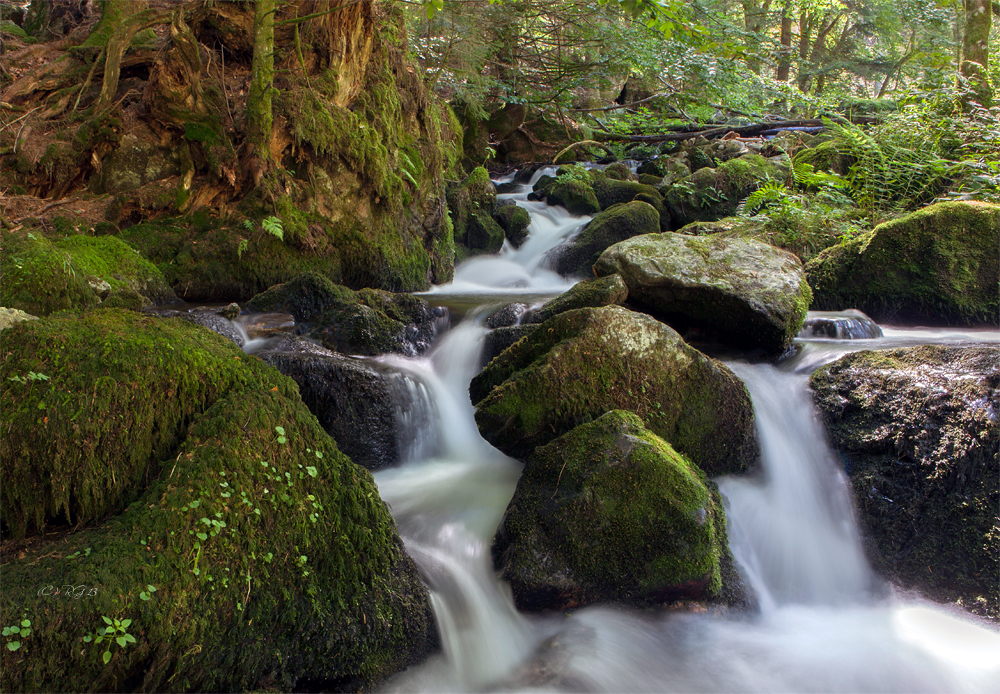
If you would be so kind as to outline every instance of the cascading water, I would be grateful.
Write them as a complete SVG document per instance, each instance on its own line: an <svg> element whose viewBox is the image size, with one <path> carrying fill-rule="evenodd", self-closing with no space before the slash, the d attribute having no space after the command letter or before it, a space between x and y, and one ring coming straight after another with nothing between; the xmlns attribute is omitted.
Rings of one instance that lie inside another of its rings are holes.
<svg viewBox="0 0 1000 694"><path fill-rule="evenodd" d="M636 611L603 606L581 609L567 615L522 615L515 610L509 591L493 573L489 549L493 534L516 485L521 465L497 452L479 437L466 388L478 368L484 334L481 308L445 335L427 358L384 357L411 383L409 397L423 397L434 431L413 439L419 448L403 466L375 474L382 496L390 505L406 544L429 585L443 645L442 653L388 682L385 691L658 691L977 692L1000 691L1000 633L932 604L898 598L881 589L865 562L853 520L846 482L813 411L806 386L808 372L848 351L938 341L982 340L984 335L947 335L886 329L886 337L858 342L828 340L804 342L798 356L777 368L766 365L730 364L749 387L755 407L763 455L759 476L719 480L727 502L731 547L761 599L761 611L753 614ZM454 286L436 288L428 297L445 303L458 294L485 307L563 291L570 284L544 268L544 255L586 221L524 200L524 190L511 196L533 214L530 239L518 250L506 248L500 257L474 259L457 270Z"/></svg>

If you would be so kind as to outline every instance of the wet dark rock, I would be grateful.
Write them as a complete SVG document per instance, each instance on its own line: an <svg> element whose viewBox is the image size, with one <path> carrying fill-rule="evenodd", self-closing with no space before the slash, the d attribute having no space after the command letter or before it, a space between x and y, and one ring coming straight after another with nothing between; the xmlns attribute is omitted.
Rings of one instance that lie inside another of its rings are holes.
<svg viewBox="0 0 1000 694"><path fill-rule="evenodd" d="M241 313L241 309L238 303L232 302L218 311L219 315L229 320L235 320Z"/></svg>
<svg viewBox="0 0 1000 694"><path fill-rule="evenodd" d="M505 205L501 204L494 214L494 218L503 230L506 238L515 248L519 247L527 237L530 223L530 216L524 208L518 206L511 201Z"/></svg>
<svg viewBox="0 0 1000 694"><path fill-rule="evenodd" d="M497 328L486 334L481 361L484 366L494 358L523 337L532 333L538 326L529 324Z"/></svg>
<svg viewBox="0 0 1000 694"><path fill-rule="evenodd" d="M160 315L174 315L194 324L207 328L231 340L241 348L245 345L245 340L241 332L235 327L231 321L221 316L212 309L204 309L187 312L175 311Z"/></svg>
<svg viewBox="0 0 1000 694"><path fill-rule="evenodd" d="M850 309L840 312L808 312L798 336L802 338L822 338L842 340L871 339L882 337L883 333L881 327L860 311Z"/></svg>
<svg viewBox="0 0 1000 694"><path fill-rule="evenodd" d="M496 190L497 194L508 194L515 193L523 184L518 183L515 181L511 181L506 183L496 184Z"/></svg>
<svg viewBox="0 0 1000 694"><path fill-rule="evenodd" d="M315 347L302 338L287 337L256 355L297 383L302 400L342 451L355 463L370 470L376 470L398 464L401 456L400 439L397 423L397 403L398 389L393 382L398 374L377 362L343 356L332 352L318 353ZM295 344L300 341L308 344Z"/></svg>
<svg viewBox="0 0 1000 694"><path fill-rule="evenodd" d="M1000 526L998 520L1000 465L1000 350L993 344L974 347L927 346L850 354L814 373L810 382L815 399L834 446L843 456L851 483L869 558L874 568L892 581L939 601L961 601L966 608L994 618L1000 617Z"/></svg>
<svg viewBox="0 0 1000 694"><path fill-rule="evenodd" d="M437 322L445 313L444 309L434 308L418 297L372 289L352 290L334 283L324 276L314 273L305 273L286 283L273 287L251 299L246 310L266 312L286 311L292 314L306 335L320 341L329 348L340 353L372 356L391 352L414 356L427 351L437 331Z"/></svg>
<svg viewBox="0 0 1000 694"><path fill-rule="evenodd" d="M528 305L521 303L513 303L500 308L494 311L486 318L486 326L492 329L517 325L523 315L528 309Z"/></svg>

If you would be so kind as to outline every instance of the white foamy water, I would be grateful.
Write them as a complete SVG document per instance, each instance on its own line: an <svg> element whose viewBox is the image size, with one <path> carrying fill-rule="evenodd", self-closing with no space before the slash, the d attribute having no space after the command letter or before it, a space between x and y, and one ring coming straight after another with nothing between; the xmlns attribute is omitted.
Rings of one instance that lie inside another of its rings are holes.
<svg viewBox="0 0 1000 694"><path fill-rule="evenodd" d="M760 599L761 610L748 614L720 611L686 613L593 606L566 614L522 615L514 608L510 593L492 569L490 542L519 477L521 464L502 455L479 437L466 388L476 371L485 330L474 319L463 322L443 338L429 356L422 359L384 358L421 385L412 392L425 394L434 432L425 457L375 475L381 494L390 505L405 542L429 586L443 645L442 653L386 682L385 692L1000 692L1000 631L963 613L892 593L873 576L861 551L846 483L815 414L806 389L807 373L849 351L933 342L952 343L985 339L981 333L887 329L878 341L802 341L799 355L778 368L766 365L731 365L747 384L754 402L764 460L755 475L718 480L727 502L731 548ZM484 259L458 269L455 286L438 288L438 294L467 291L477 278L490 283L507 280L496 264ZM509 251L496 260L522 267L526 283L551 281L531 266L539 253L515 260ZM486 291L490 284L478 284L484 302L514 296L517 290Z"/></svg>

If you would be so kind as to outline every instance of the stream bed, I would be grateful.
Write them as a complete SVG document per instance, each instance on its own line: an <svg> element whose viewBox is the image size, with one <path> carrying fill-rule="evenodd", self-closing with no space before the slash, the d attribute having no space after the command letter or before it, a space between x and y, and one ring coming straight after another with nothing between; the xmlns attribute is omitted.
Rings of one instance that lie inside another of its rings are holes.
<svg viewBox="0 0 1000 694"><path fill-rule="evenodd" d="M563 209L525 200L529 186L505 197L527 208L532 217L529 240L517 250L505 248L499 256L474 258L457 269L454 283L423 295L466 317L442 336L429 354L420 358L380 357L410 380L431 425L413 433L406 464L374 474L382 497L390 506L404 540L430 589L443 651L385 684L386 692L535 691L564 692L1000 692L1000 631L970 615L894 591L869 570L853 516L848 483L815 413L807 387L809 372L851 351L931 343L963 344L1000 341L996 332L884 328L883 337L864 340L800 339L797 354L777 366L726 361L752 393L763 456L761 467L746 477L717 479L726 501L731 549L759 600L759 611L748 613L722 610L638 610L596 605L566 613L519 614L508 589L495 575L490 554L491 540L520 476L521 464L497 451L479 436L468 394L468 383L480 368L487 313L512 302L536 303L567 290L573 283L545 269L545 254L579 229L589 218L571 217Z"/></svg>

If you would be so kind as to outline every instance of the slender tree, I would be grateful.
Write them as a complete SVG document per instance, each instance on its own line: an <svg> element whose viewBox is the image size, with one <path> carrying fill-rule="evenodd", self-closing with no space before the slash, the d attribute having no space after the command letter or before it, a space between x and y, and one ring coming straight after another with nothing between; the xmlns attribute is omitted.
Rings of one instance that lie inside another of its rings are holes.
<svg viewBox="0 0 1000 694"><path fill-rule="evenodd" d="M976 101L985 106L992 106L994 91L989 75L989 36L991 31L993 3L989 0L964 0L964 27L960 73L968 81L974 92Z"/></svg>

